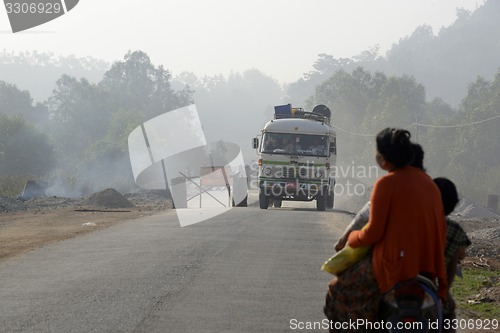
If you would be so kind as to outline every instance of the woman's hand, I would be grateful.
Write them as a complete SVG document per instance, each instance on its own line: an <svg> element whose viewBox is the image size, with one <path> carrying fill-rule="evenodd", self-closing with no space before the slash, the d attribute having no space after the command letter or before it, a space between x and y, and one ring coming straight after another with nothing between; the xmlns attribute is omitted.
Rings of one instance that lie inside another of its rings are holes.
<svg viewBox="0 0 500 333"><path fill-rule="evenodd" d="M334 247L334 248L337 252L343 249L347 243L348 237L350 233L351 232L348 232L341 236L337 243Z"/></svg>

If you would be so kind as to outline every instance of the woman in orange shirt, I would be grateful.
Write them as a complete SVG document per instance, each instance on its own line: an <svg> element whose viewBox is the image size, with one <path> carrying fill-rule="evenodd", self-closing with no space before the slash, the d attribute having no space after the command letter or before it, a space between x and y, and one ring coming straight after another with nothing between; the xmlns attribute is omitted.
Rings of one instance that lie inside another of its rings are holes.
<svg viewBox="0 0 500 333"><path fill-rule="evenodd" d="M372 246L372 254L332 280L329 286L324 310L328 319L335 322L346 322L364 319L372 322L377 321L378 307L383 294L388 291L398 282L413 278L419 274L424 274L438 282L440 296L445 299L447 290L446 270L444 260L444 253L446 237L446 227L440 193L433 181L423 170L410 166L413 156L409 131L387 127L376 136L377 149L376 160L379 166L389 173L376 181L370 198L371 204L369 222L363 230L351 231L347 242L351 247Z"/></svg>

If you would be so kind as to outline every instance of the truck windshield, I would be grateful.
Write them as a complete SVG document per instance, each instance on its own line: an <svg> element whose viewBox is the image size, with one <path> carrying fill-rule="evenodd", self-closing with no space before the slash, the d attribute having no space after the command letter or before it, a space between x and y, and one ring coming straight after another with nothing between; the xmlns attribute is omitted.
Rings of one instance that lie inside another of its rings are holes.
<svg viewBox="0 0 500 333"><path fill-rule="evenodd" d="M293 155L308 156L315 156L328 157L328 137L321 135L296 134L286 133L278 133L266 132L263 137L261 149L261 153Z"/></svg>

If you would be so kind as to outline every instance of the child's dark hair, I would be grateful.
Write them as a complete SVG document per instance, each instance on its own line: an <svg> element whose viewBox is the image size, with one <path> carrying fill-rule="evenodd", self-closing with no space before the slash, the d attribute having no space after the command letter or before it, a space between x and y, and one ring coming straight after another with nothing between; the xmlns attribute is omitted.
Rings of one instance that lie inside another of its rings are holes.
<svg viewBox="0 0 500 333"><path fill-rule="evenodd" d="M391 128L386 128L377 134L376 139L376 144L378 152L384 157L384 159L391 163L398 168L408 165L412 162L414 155L413 149L410 140L411 135L409 131L401 129Z"/></svg>
<svg viewBox="0 0 500 333"><path fill-rule="evenodd" d="M459 201L458 193L456 187L454 183L448 179L443 177L439 177L434 179L435 184L437 185L441 193L441 196L444 209L445 215L449 215L455 208Z"/></svg>

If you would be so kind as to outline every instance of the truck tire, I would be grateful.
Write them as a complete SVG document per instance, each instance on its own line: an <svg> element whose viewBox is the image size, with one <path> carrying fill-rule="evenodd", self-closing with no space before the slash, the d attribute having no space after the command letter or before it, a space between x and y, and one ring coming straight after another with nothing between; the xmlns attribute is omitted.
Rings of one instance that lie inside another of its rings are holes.
<svg viewBox="0 0 500 333"><path fill-rule="evenodd" d="M333 209L334 205L334 194L333 192L329 192L327 195L326 200L326 208L331 209Z"/></svg>
<svg viewBox="0 0 500 333"><path fill-rule="evenodd" d="M260 209L268 209L269 205L269 198L267 197L262 189L260 189L259 194L259 203Z"/></svg>
<svg viewBox="0 0 500 333"><path fill-rule="evenodd" d="M276 199L274 199L274 206L275 208L279 208L282 207L282 200Z"/></svg>
<svg viewBox="0 0 500 333"><path fill-rule="evenodd" d="M325 211L326 207L326 196L323 191L322 191L318 193L316 197L316 206L318 211Z"/></svg>

